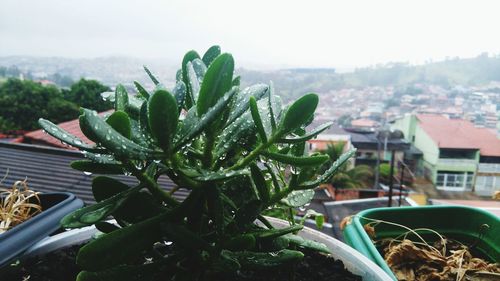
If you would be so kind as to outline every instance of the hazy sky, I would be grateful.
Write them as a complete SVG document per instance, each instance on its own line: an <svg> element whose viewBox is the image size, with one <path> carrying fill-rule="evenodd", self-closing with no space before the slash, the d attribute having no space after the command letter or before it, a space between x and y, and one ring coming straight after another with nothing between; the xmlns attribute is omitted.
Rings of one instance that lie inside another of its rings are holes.
<svg viewBox="0 0 500 281"><path fill-rule="evenodd" d="M397 0L393 1L379 0L308 1L236 0L175 1L84 0L0 0L0 56L21 55L80 57L93 57L113 55L168 58L178 61L186 51L191 49L204 50L212 44L220 44L225 51L232 52L240 66L266 66L341 67L365 66L392 61L407 61L413 63L421 63L430 59L441 60L447 56L473 57L482 52L500 53L500 1L417 0L413 1Z"/></svg>

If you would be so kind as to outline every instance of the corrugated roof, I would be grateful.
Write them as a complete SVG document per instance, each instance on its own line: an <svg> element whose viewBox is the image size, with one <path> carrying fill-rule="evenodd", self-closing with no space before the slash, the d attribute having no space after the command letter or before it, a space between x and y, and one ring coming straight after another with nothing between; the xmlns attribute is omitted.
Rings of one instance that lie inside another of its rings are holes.
<svg viewBox="0 0 500 281"><path fill-rule="evenodd" d="M441 115L423 114L416 115L420 125L425 132L432 138L439 148L460 149L479 149L482 156L500 156L500 140L490 130L483 128L477 128L469 121L461 119L449 119Z"/></svg>
<svg viewBox="0 0 500 281"><path fill-rule="evenodd" d="M8 188L14 182L18 180L23 180L27 177L27 182L29 187L36 191L45 192L55 192L62 191L74 193L78 197L88 204L94 202L91 190L91 184L92 178L98 175L86 175L82 172L73 169L68 165L75 160L82 159L83 155L79 152L69 150L21 144L3 143L0 142L0 180L8 170L8 175L1 185ZM159 180L159 184L166 190L171 190L175 185L169 178L162 176ZM137 180L133 177L122 175L117 176L111 176L129 185L133 185L137 184ZM180 199L187 197L188 191L180 190L173 195L177 198Z"/></svg>

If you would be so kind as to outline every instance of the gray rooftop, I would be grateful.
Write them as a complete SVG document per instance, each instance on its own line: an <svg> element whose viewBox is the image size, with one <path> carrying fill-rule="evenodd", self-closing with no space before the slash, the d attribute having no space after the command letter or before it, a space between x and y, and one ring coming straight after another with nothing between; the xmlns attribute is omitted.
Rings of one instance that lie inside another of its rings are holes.
<svg viewBox="0 0 500 281"><path fill-rule="evenodd" d="M0 142L0 179L2 179L8 170L8 174L0 186L5 187L10 187L15 181L27 179L27 183L30 188L36 191L43 192L59 192L61 191L73 193L87 204L94 202L91 187L92 178L98 175L87 175L80 171L74 170L69 166L72 161L84 158L80 152L54 148L22 144L4 143ZM161 176L158 183L166 190L170 190L174 187L174 183L166 177ZM134 185L138 183L134 177L120 175L116 176L110 176L130 185ZM188 191L180 190L174 194L174 197L181 199L186 197Z"/></svg>

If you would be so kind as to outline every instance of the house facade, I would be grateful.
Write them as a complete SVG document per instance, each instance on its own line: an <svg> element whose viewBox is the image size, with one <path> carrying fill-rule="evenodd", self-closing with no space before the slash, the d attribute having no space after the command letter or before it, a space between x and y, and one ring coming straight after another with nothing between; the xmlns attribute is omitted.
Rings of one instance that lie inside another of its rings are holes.
<svg viewBox="0 0 500 281"><path fill-rule="evenodd" d="M407 115L395 121L392 128L401 130L404 134L405 138L423 153L423 160L422 167L424 175L433 182L437 189L451 191L472 191L481 196L491 196L496 190L500 190L500 141L493 132L485 128L477 128L471 122L461 119L450 119L441 115L419 114L417 115Z"/></svg>

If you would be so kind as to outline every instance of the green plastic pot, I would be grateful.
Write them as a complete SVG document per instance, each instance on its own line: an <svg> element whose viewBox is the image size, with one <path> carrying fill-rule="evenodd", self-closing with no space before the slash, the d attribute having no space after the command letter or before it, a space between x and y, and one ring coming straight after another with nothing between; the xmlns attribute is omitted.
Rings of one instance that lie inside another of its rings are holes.
<svg viewBox="0 0 500 281"><path fill-rule="evenodd" d="M427 228L432 229L449 238L455 239L467 245L475 245L475 249L482 257L495 262L500 262L500 219L491 213L477 208L458 206L425 206L421 207L379 208L365 210L352 217L352 221L345 226L343 230L345 242L377 264L395 280L396 278L362 226L371 221L364 218L382 220L403 225L412 229L421 228ZM403 228L386 224L380 224L376 226L376 239L394 238L407 231ZM437 239L436 235L429 232L418 232L426 240L433 241Z"/></svg>

